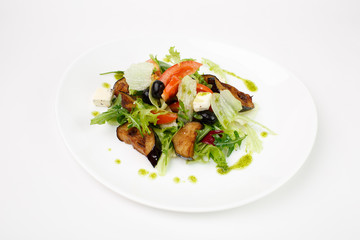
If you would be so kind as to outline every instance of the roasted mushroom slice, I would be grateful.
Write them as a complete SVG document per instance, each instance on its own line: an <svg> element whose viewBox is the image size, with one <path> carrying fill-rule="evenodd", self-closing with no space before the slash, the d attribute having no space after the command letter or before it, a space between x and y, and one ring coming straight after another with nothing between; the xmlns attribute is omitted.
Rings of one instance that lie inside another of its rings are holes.
<svg viewBox="0 0 360 240"><path fill-rule="evenodd" d="M240 101L242 105L242 109L241 112L247 111L253 109L254 107L254 103L252 102L252 98L250 95L240 91L234 87L228 84L224 83L221 82L217 77L213 75L207 74L208 75L203 75L204 79L207 83L212 84L212 88L211 88L213 92L219 92L222 90L229 90L235 98L236 98Z"/></svg>
<svg viewBox="0 0 360 240"><path fill-rule="evenodd" d="M194 155L194 147L197 135L197 130L199 130L203 127L201 123L197 122L189 122L177 132L174 136L172 140L175 150L176 154L177 154L185 158L192 158Z"/></svg>
<svg viewBox="0 0 360 240"><path fill-rule="evenodd" d="M133 127L132 128L128 128L129 124L125 124L120 126L117 129L117 136L119 140L131 145L138 151L144 155L147 156L153 167L155 167L160 157L161 153L161 145L160 141L156 141L156 137L152 129L150 134L145 134L142 136L137 128Z"/></svg>
<svg viewBox="0 0 360 240"><path fill-rule="evenodd" d="M121 92L119 94L121 97L121 103L122 107L129 111L130 113L131 111L135 106L134 102L135 100L129 95L125 93Z"/></svg>
<svg viewBox="0 0 360 240"><path fill-rule="evenodd" d="M126 81L125 77L124 77L120 79L116 82L115 83L113 87L113 92L115 96L118 96L120 92L127 93L129 93L129 86Z"/></svg>

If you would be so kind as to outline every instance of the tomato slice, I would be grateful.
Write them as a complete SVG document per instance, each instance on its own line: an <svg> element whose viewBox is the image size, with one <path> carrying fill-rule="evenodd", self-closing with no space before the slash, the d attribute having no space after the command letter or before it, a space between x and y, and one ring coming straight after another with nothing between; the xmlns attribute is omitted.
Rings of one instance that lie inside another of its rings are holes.
<svg viewBox="0 0 360 240"><path fill-rule="evenodd" d="M157 119L157 124L163 124L170 123L176 120L178 116L176 113L173 113L169 112L169 113L157 116L159 117L157 117L158 121Z"/></svg>
<svg viewBox="0 0 360 240"><path fill-rule="evenodd" d="M202 84L197 83L196 91L199 92L208 92L213 93L213 91L209 88L206 86Z"/></svg>
<svg viewBox="0 0 360 240"><path fill-rule="evenodd" d="M179 110L179 102L175 102L169 105L169 106L171 110L171 111L176 112L180 111Z"/></svg>
<svg viewBox="0 0 360 240"><path fill-rule="evenodd" d="M162 95L161 96L164 100L165 102L176 95L178 91L178 88L181 82L181 80L178 76L174 75L171 79L169 83L168 83L163 91Z"/></svg>
<svg viewBox="0 0 360 240"><path fill-rule="evenodd" d="M173 76L176 76L181 79L186 76L194 73L199 69L202 64L194 61L185 61L174 65L166 70L161 76L159 80L163 82L165 85L165 86L169 83Z"/></svg>

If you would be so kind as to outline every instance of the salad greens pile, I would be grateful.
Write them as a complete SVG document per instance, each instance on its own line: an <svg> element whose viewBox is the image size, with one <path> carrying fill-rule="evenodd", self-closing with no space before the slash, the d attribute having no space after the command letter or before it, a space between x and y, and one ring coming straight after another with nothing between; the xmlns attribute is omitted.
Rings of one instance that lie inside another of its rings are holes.
<svg viewBox="0 0 360 240"><path fill-rule="evenodd" d="M160 155L156 157L156 165L159 175L164 175L171 160L176 155L185 157L187 161L196 162L208 162L212 159L216 164L217 168L225 172L229 170L227 159L234 151L240 149L244 144L244 150L249 154L262 152L262 142L259 137L258 130L262 129L272 134L276 134L261 124L248 117L246 111L251 110L254 106L249 95L241 92L227 84L223 84L214 75L204 75L199 72L200 66L205 66L222 79L226 80L227 75L243 80L246 85L250 80L240 77L233 73L223 69L217 64L205 58L199 63L190 58L182 59L180 53L174 47L170 47L169 52L162 61L152 54L148 61L131 65L126 71L113 71L100 74L113 74L118 82L122 80L128 84L128 90L113 96L112 103L108 109L91 120L90 125L98 124L99 125L107 123L120 126L128 123L128 129L136 128L142 138L154 135L161 147ZM194 138L181 139L182 145L178 147L174 137L180 134L187 134L192 131L186 127L195 122L194 126L201 126L193 132ZM123 94L131 97L133 104L130 110L123 106L122 99ZM244 107L242 100L236 94L237 92L246 95L252 105ZM190 156L185 156L181 151L190 145ZM149 155L154 155L153 151L149 153L145 152L149 159ZM204 91L208 94L197 94ZM200 105L195 109L195 103ZM116 88L114 84L114 94ZM132 135L128 135L131 140Z"/></svg>

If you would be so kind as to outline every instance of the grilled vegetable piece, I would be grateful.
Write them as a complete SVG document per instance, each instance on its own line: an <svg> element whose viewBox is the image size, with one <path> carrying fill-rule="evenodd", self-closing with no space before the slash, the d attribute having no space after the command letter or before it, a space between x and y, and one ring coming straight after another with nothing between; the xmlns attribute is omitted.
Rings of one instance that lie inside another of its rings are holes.
<svg viewBox="0 0 360 240"><path fill-rule="evenodd" d="M121 92L118 94L121 95L121 104L123 108L124 108L130 112L131 112L131 111L135 106L134 102L135 100L129 95L125 93Z"/></svg>
<svg viewBox="0 0 360 240"><path fill-rule="evenodd" d="M160 158L161 152L161 146L160 141L156 141L156 138L154 133L152 129L150 134L144 134L144 136L142 136L138 129L134 127L128 129L128 124L125 124L120 126L117 129L117 136L119 140L131 145L138 151L144 155L147 156L153 167L155 167L159 158Z"/></svg>
<svg viewBox="0 0 360 240"><path fill-rule="evenodd" d="M220 82L216 76L208 74L203 74L205 75L202 75L204 79L207 83L212 85L211 91L212 90L214 92L218 93L221 91L219 90L223 90L222 86ZM219 86L222 89L219 89L218 88L218 84Z"/></svg>
<svg viewBox="0 0 360 240"><path fill-rule="evenodd" d="M120 79L116 82L115 83L113 87L113 92L115 96L118 96L120 92L127 93L128 95L129 91L129 86L126 81L125 77L124 77Z"/></svg>
<svg viewBox="0 0 360 240"><path fill-rule="evenodd" d="M245 93L238 90L234 87L228 84L222 83L223 86L231 92L233 96L239 100L242 104L242 108L243 107L241 111L242 112L250 110L254 108L254 104L252 101L252 96L249 96L251 95Z"/></svg>
<svg viewBox="0 0 360 240"><path fill-rule="evenodd" d="M160 139L158 138L156 134L154 134L155 136L155 145L148 155L147 156L148 159L154 168L156 166L159 160L162 153L162 147Z"/></svg>
<svg viewBox="0 0 360 240"><path fill-rule="evenodd" d="M203 127L201 123L197 122L189 122L177 132L174 136L172 140L175 150L176 154L177 154L185 158L192 158L194 155L194 147L197 135L197 130L199 130Z"/></svg>
<svg viewBox="0 0 360 240"><path fill-rule="evenodd" d="M203 74L204 79L207 83L212 84L212 86L211 90L214 92L219 92L222 90L226 90L226 89L230 91L234 97L240 101L243 107L241 111L242 112L250 110L254 108L254 104L252 101L252 96L238 90L234 87L228 84L224 83L221 82L216 76L208 74L204 75Z"/></svg>

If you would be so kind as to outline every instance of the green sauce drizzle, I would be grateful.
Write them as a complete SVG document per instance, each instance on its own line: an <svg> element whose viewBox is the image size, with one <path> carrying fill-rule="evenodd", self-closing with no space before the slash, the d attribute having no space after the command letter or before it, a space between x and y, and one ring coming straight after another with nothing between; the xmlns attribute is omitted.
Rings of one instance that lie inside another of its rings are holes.
<svg viewBox="0 0 360 240"><path fill-rule="evenodd" d="M180 184L180 178L178 177L174 177L173 179L174 183L178 184L179 182Z"/></svg>
<svg viewBox="0 0 360 240"><path fill-rule="evenodd" d="M147 170L143 169L139 169L138 172L139 175L142 176L146 176L149 172Z"/></svg>
<svg viewBox="0 0 360 240"><path fill-rule="evenodd" d="M228 173L232 170L237 169L243 169L250 165L252 161L252 156L249 154L247 154L243 156L239 159L240 160L233 165L231 166L226 170L221 169L223 168L218 168L217 171L218 173L223 175Z"/></svg>
<svg viewBox="0 0 360 240"><path fill-rule="evenodd" d="M111 151L113 149L109 148L108 147L108 151Z"/></svg>
<svg viewBox="0 0 360 240"><path fill-rule="evenodd" d="M115 162L116 164L120 164L121 162L121 160L120 159L116 159Z"/></svg>
<svg viewBox="0 0 360 240"><path fill-rule="evenodd" d="M249 80L244 80L246 81L243 81L245 85L249 91L254 92L258 90L258 88L255 84L255 83Z"/></svg>
<svg viewBox="0 0 360 240"><path fill-rule="evenodd" d="M158 178L157 177L157 174L155 173L151 173L149 176L149 178L154 179Z"/></svg>
<svg viewBox="0 0 360 240"><path fill-rule="evenodd" d="M193 176L189 176L188 179L191 183L196 183L197 182L197 178L196 177L192 175Z"/></svg>
<svg viewBox="0 0 360 240"><path fill-rule="evenodd" d="M101 85L105 88L110 88L110 84L105 82Z"/></svg>
<svg viewBox="0 0 360 240"><path fill-rule="evenodd" d="M226 70L222 70L227 74L230 75L239 79L242 80L245 85L249 91L250 91L254 92L258 90L258 88L255 84L255 83L248 79L243 78L238 76L234 73Z"/></svg>
<svg viewBox="0 0 360 240"><path fill-rule="evenodd" d="M260 135L265 138L266 136L267 138L268 134L267 132L261 132L261 134Z"/></svg>
<svg viewBox="0 0 360 240"><path fill-rule="evenodd" d="M94 117L95 116L99 115L99 112L98 111L94 111L91 113Z"/></svg>

